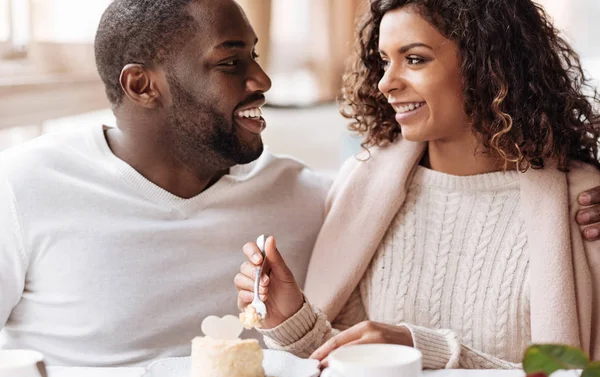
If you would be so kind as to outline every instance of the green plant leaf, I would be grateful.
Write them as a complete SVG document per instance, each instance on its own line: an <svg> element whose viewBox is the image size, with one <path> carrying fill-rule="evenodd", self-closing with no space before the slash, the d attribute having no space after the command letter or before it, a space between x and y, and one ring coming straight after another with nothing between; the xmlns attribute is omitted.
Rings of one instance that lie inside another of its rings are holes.
<svg viewBox="0 0 600 377"><path fill-rule="evenodd" d="M581 377L600 377L600 362L593 362L588 365L583 371Z"/></svg>
<svg viewBox="0 0 600 377"><path fill-rule="evenodd" d="M523 362L523 369L527 375L541 372L549 376L554 372L558 370L579 369L584 369L590 364L588 356L579 348L561 345L541 344L543 345L532 345L526 350Z"/></svg>

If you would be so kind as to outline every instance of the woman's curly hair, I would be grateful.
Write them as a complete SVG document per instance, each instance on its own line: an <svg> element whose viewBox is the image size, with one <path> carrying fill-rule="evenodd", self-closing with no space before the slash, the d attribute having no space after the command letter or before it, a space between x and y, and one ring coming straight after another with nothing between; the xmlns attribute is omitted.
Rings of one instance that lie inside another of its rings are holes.
<svg viewBox="0 0 600 377"><path fill-rule="evenodd" d="M555 159L560 170L568 170L569 161L576 160L598 165L599 116L597 107L600 102L598 94L587 82L578 55L552 25L543 9L529 0L371 0L370 9L358 29L358 43L359 55L344 79L342 114L353 121L348 128L366 136L362 147L381 145L395 141L402 131L394 118L394 111L376 85L384 73L378 50L379 27L383 17L390 10L409 5L449 39L455 41L459 47L465 100L464 110L473 122L473 132L480 137L485 150L508 163L516 163L519 170L525 171L529 168L543 168L545 159Z"/></svg>

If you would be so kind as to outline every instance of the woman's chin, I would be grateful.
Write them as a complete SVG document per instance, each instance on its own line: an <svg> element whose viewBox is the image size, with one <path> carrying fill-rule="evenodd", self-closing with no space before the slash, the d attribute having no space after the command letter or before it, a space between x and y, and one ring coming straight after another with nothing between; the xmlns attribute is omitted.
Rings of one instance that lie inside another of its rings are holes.
<svg viewBox="0 0 600 377"><path fill-rule="evenodd" d="M401 131L402 137L406 140L414 142L425 142L429 140L426 136L420 132L414 127L409 127L401 126Z"/></svg>

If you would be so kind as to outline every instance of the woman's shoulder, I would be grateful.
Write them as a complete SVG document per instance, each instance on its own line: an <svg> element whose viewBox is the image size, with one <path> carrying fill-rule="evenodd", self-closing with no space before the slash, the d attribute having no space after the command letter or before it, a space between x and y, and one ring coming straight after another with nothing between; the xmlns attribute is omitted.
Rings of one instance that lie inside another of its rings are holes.
<svg viewBox="0 0 600 377"><path fill-rule="evenodd" d="M370 196L376 193L388 192L391 196L390 191L401 190L416 165L422 156L425 149L425 143L413 142L399 138L395 142L384 145L369 147L358 154L347 159L339 171L328 196L330 202L343 193L353 193L349 196L365 195Z"/></svg>
<svg viewBox="0 0 600 377"><path fill-rule="evenodd" d="M425 148L425 143L408 141L399 136L394 142L369 147L364 149L360 152L346 159L339 171L336 181L346 181L353 171L360 170L365 171L368 175L382 169L389 169L390 165L401 166L414 164L415 156L421 156Z"/></svg>
<svg viewBox="0 0 600 377"><path fill-rule="evenodd" d="M570 193L576 196L582 192L600 185L600 170L595 166L583 162L575 161L570 164L569 170L566 174Z"/></svg>

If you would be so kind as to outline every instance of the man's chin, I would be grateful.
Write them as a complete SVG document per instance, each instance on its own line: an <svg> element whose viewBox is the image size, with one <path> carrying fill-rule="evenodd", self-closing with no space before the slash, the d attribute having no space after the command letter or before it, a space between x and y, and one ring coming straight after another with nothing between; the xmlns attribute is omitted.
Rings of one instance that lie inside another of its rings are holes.
<svg viewBox="0 0 600 377"><path fill-rule="evenodd" d="M258 145L254 146L246 146L243 151L239 153L236 159L236 164L241 165L248 164L258 159L262 154L264 150L264 146L261 140Z"/></svg>

